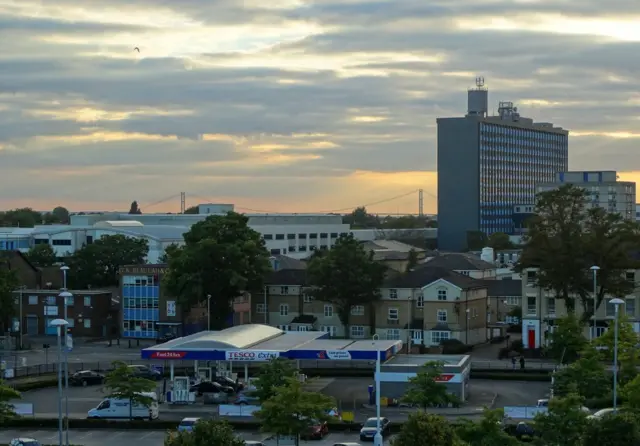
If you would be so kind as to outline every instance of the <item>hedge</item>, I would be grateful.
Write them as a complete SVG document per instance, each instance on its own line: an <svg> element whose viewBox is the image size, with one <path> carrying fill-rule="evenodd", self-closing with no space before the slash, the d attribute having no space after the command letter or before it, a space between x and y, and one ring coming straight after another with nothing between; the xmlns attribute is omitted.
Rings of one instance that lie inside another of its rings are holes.
<svg viewBox="0 0 640 446"><path fill-rule="evenodd" d="M470 376L471 379L497 380L506 381L521 381L544 382L551 382L551 377L549 374L529 373L520 373L511 371L499 373L493 372L479 372L471 371Z"/></svg>

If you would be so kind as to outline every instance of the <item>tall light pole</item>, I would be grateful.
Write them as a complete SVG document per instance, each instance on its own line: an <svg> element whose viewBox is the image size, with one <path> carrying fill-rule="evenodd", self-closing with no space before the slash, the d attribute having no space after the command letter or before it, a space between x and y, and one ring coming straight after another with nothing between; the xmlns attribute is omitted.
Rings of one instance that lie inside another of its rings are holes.
<svg viewBox="0 0 640 446"><path fill-rule="evenodd" d="M412 301L413 303L412 297L414 296L410 295L408 299L408 309L407 332L407 354L411 354L412 336Z"/></svg>
<svg viewBox="0 0 640 446"><path fill-rule="evenodd" d="M596 336L597 318L596 320L597 302L597 273L600 269L600 267L595 265L590 268L593 274L593 327L592 331L590 335L591 342Z"/></svg>
<svg viewBox="0 0 640 446"><path fill-rule="evenodd" d="M23 291L27 288L26 284L19 287L19 308L18 341L18 349L22 350L23 340Z"/></svg>
<svg viewBox="0 0 640 446"><path fill-rule="evenodd" d="M623 299L615 298L609 301L609 303L614 305L615 309L615 320L614 343L613 382L613 410L615 414L617 410L617 386L618 364L618 333L619 307L625 303Z"/></svg>
<svg viewBox="0 0 640 446"><path fill-rule="evenodd" d="M61 342L63 330L66 331L67 321L63 319L56 319L50 322L50 326L55 326L57 329L58 355L58 367L57 365L58 373L58 428L59 446L63 446L63 429L62 406L62 340Z"/></svg>
<svg viewBox="0 0 640 446"><path fill-rule="evenodd" d="M69 446L69 431L68 427L69 425L68 386L68 380L69 372L68 368L69 338L67 329L65 326L64 335L64 363L65 385L65 409L66 419L65 442L66 446ZM59 267L63 274L63 292L59 295L63 298L64 320L68 322L68 305L69 299L73 298L72 294L67 291L67 273L70 268L66 265Z"/></svg>
<svg viewBox="0 0 640 446"><path fill-rule="evenodd" d="M376 349L376 357L375 380L376 404L376 433L374 437L374 446L383 446L383 437L381 431L381 425L380 402L380 364L381 360L379 347L376 342L379 338L379 334L374 334L372 338L374 342L373 343Z"/></svg>
<svg viewBox="0 0 640 446"><path fill-rule="evenodd" d="M468 307L465 311L466 315L466 335L465 344L469 345L468 344L469 329L470 315L470 310Z"/></svg>
<svg viewBox="0 0 640 446"><path fill-rule="evenodd" d="M209 293L207 296L207 331L210 331L210 314L211 316L210 307L211 296Z"/></svg>

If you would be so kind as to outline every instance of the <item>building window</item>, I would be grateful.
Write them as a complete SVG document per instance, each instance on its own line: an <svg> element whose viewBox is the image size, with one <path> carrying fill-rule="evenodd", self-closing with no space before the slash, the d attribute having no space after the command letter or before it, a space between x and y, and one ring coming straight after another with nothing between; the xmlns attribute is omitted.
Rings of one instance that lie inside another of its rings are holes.
<svg viewBox="0 0 640 446"><path fill-rule="evenodd" d="M52 239L52 245L55 246L71 246L71 240L67 239L57 239L59 240L54 239L53 241Z"/></svg>
<svg viewBox="0 0 640 446"><path fill-rule="evenodd" d="M305 332L309 331L309 326L305 325L299 325L297 331L301 332Z"/></svg>
<svg viewBox="0 0 640 446"><path fill-rule="evenodd" d="M324 317L333 317L333 305L324 305Z"/></svg>
<svg viewBox="0 0 640 446"><path fill-rule="evenodd" d="M83 321L83 325L85 329L90 329L91 327L91 319L85 318Z"/></svg>
<svg viewBox="0 0 640 446"><path fill-rule="evenodd" d="M520 297L512 296L506 298L506 305L512 306L516 306L520 305Z"/></svg>
<svg viewBox="0 0 640 446"><path fill-rule="evenodd" d="M417 295L416 307L419 308L423 308L424 306L424 295L422 292L418 292L420 293Z"/></svg>
<svg viewBox="0 0 640 446"><path fill-rule="evenodd" d="M279 306L281 316L288 316L289 312L289 305L287 304L280 304L280 308Z"/></svg>
<svg viewBox="0 0 640 446"><path fill-rule="evenodd" d="M333 239L338 238L338 234L336 233L331 233L330 236Z"/></svg>
<svg viewBox="0 0 640 446"><path fill-rule="evenodd" d="M336 335L336 327L334 326L321 326L321 331L328 333L332 337Z"/></svg>
<svg viewBox="0 0 640 446"><path fill-rule="evenodd" d="M399 312L398 308L389 308L388 311L388 320L392 320L397 321L399 318Z"/></svg>
<svg viewBox="0 0 640 446"><path fill-rule="evenodd" d="M288 287L289 286L282 286L280 289L280 294L283 295L287 295L289 290Z"/></svg>
<svg viewBox="0 0 640 446"><path fill-rule="evenodd" d="M38 303L38 296L28 296L28 304L31 305L37 305Z"/></svg>
<svg viewBox="0 0 640 446"><path fill-rule="evenodd" d="M301 240L307 239L307 234L305 234L299 233L298 235L298 239Z"/></svg>
<svg viewBox="0 0 640 446"><path fill-rule="evenodd" d="M446 301L447 299L447 289L445 288L439 288L437 292L437 300L440 301Z"/></svg>
<svg viewBox="0 0 640 446"><path fill-rule="evenodd" d="M350 333L352 338L360 338L364 337L364 326L359 326L354 325L350 326Z"/></svg>
<svg viewBox="0 0 640 446"><path fill-rule="evenodd" d="M528 285L531 285L535 283L536 279L536 271L527 271L527 277L526 281Z"/></svg>
<svg viewBox="0 0 640 446"><path fill-rule="evenodd" d="M259 304L256 304L256 313L260 314L264 314L266 311L265 304L261 303L257 303Z"/></svg>
<svg viewBox="0 0 640 446"><path fill-rule="evenodd" d="M468 276L470 275L470 272L468 271L459 271L459 273L463 275Z"/></svg>
<svg viewBox="0 0 640 446"><path fill-rule="evenodd" d="M284 240L285 236L284 234L276 234L275 239L278 240Z"/></svg>
<svg viewBox="0 0 640 446"><path fill-rule="evenodd" d="M547 299L547 310L549 315L555 315L556 311L556 299L553 297Z"/></svg>
<svg viewBox="0 0 640 446"><path fill-rule="evenodd" d="M363 316L364 314L365 309L364 306L360 305L355 305L351 307L351 312L350 310L351 315L356 316Z"/></svg>
<svg viewBox="0 0 640 446"><path fill-rule="evenodd" d="M389 289L389 298L392 299L397 299L398 297L397 290L395 289Z"/></svg>
<svg viewBox="0 0 640 446"><path fill-rule="evenodd" d="M92 303L92 301L91 296L84 296L83 300L85 308L86 307L90 307Z"/></svg>
<svg viewBox="0 0 640 446"><path fill-rule="evenodd" d="M273 240L273 235L271 234L264 234L263 237L266 240Z"/></svg>
<svg viewBox="0 0 640 446"><path fill-rule="evenodd" d="M537 313L537 302L536 297L532 296L528 296L527 299L527 314L530 315L535 316Z"/></svg>
<svg viewBox="0 0 640 446"><path fill-rule="evenodd" d="M303 302L306 303L311 303L312 301L312 296L308 294L304 293L306 294L303 294Z"/></svg>
<svg viewBox="0 0 640 446"><path fill-rule="evenodd" d="M625 299L625 309L626 315L633 319L634 318L635 318L636 311L635 306L636 301L634 297L629 299Z"/></svg>
<svg viewBox="0 0 640 446"><path fill-rule="evenodd" d="M450 338L450 332L448 331L431 331L431 345L440 345L442 341L449 340Z"/></svg>
<svg viewBox="0 0 640 446"><path fill-rule="evenodd" d="M285 332L290 331L290 325L278 325L277 328Z"/></svg>
<svg viewBox="0 0 640 446"><path fill-rule="evenodd" d="M287 239L290 240L295 240L296 238L295 234L287 234Z"/></svg>
<svg viewBox="0 0 640 446"><path fill-rule="evenodd" d="M281 252L281 250L279 249L271 249L270 252L271 255L279 255Z"/></svg>
<svg viewBox="0 0 640 446"><path fill-rule="evenodd" d="M74 306L75 299L74 296L70 296L63 299L63 305L66 305L67 307L72 306Z"/></svg>
<svg viewBox="0 0 640 446"><path fill-rule="evenodd" d="M447 311L448 310L437 310L437 321L440 323L446 323L448 318Z"/></svg>
<svg viewBox="0 0 640 446"><path fill-rule="evenodd" d="M46 304L49 305L56 305L56 297L54 296L47 296L45 299Z"/></svg>
<svg viewBox="0 0 640 446"><path fill-rule="evenodd" d="M387 340L399 340L400 338L400 330L398 329L387 329L387 336L386 334Z"/></svg>
<svg viewBox="0 0 640 446"><path fill-rule="evenodd" d="M423 338L423 330L412 330L411 333L411 337L415 345L416 344L422 344Z"/></svg>
<svg viewBox="0 0 640 446"><path fill-rule="evenodd" d="M316 239L318 238L318 234L316 233L311 233L310 235L309 233L309 238L312 239Z"/></svg>

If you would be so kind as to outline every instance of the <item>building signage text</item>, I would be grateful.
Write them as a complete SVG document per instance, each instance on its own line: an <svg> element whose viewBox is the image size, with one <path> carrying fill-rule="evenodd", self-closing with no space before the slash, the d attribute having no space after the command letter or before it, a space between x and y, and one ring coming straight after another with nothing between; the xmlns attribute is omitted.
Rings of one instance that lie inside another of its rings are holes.
<svg viewBox="0 0 640 446"><path fill-rule="evenodd" d="M161 274L165 274L169 269L165 267L122 267L118 270L120 274Z"/></svg>
<svg viewBox="0 0 640 446"><path fill-rule="evenodd" d="M228 361L243 361L247 362L264 361L269 361L278 357L281 354L277 351L269 351L247 350L233 350L231 351L225 351L225 359Z"/></svg>
<svg viewBox="0 0 640 446"><path fill-rule="evenodd" d="M330 360L351 360L351 356L349 352L344 350L327 350L326 353L326 358Z"/></svg>
<svg viewBox="0 0 640 446"><path fill-rule="evenodd" d="M434 378L434 381L439 382L448 382L452 380L455 376L455 374L442 374Z"/></svg>
<svg viewBox="0 0 640 446"><path fill-rule="evenodd" d="M151 356L152 359L181 359L185 357L186 356L186 352L182 352L162 351L156 351L158 352L153 352Z"/></svg>

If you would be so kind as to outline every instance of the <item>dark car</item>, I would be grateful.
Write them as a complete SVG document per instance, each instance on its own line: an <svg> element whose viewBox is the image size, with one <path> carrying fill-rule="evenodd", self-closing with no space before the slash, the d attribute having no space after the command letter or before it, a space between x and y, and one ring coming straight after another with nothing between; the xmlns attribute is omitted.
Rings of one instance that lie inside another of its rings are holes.
<svg viewBox="0 0 640 446"><path fill-rule="evenodd" d="M73 374L69 377L69 383L74 386L78 386L99 385L104 383L105 379L105 375L99 373L94 371L80 371Z"/></svg>
<svg viewBox="0 0 640 446"><path fill-rule="evenodd" d="M172 333L168 333L161 336L156 339L156 343L159 343L157 344L168 342L177 338L177 335L176 335Z"/></svg>
<svg viewBox="0 0 640 446"><path fill-rule="evenodd" d="M326 422L314 421L312 425L306 430L301 434L301 438L305 440L315 439L320 440L328 434L328 423Z"/></svg>
<svg viewBox="0 0 640 446"><path fill-rule="evenodd" d="M367 419L362 428L360 432L360 441L374 441L374 438L377 432L377 422L378 418L374 417ZM390 420L386 418L380 417L380 425L381 433L384 437L390 433Z"/></svg>
<svg viewBox="0 0 640 446"><path fill-rule="evenodd" d="M135 377L148 379L151 380L158 380L162 379L162 375L159 371L143 365L130 365L129 368L132 372Z"/></svg>
<svg viewBox="0 0 640 446"><path fill-rule="evenodd" d="M237 382L230 378L222 376L217 376L212 379L212 381L217 383L223 386L232 388L237 392L243 390L244 386L244 385L238 382Z"/></svg>
<svg viewBox="0 0 640 446"><path fill-rule="evenodd" d="M211 382L205 381L198 384L194 385L190 387L190 392L195 392L198 396L202 396L205 393L216 393L235 394L235 390L232 388L227 386L223 386L216 382Z"/></svg>
<svg viewBox="0 0 640 446"><path fill-rule="evenodd" d="M534 428L530 425L524 422L519 422L515 430L515 436L517 439L521 439L524 437L534 437L536 434Z"/></svg>

